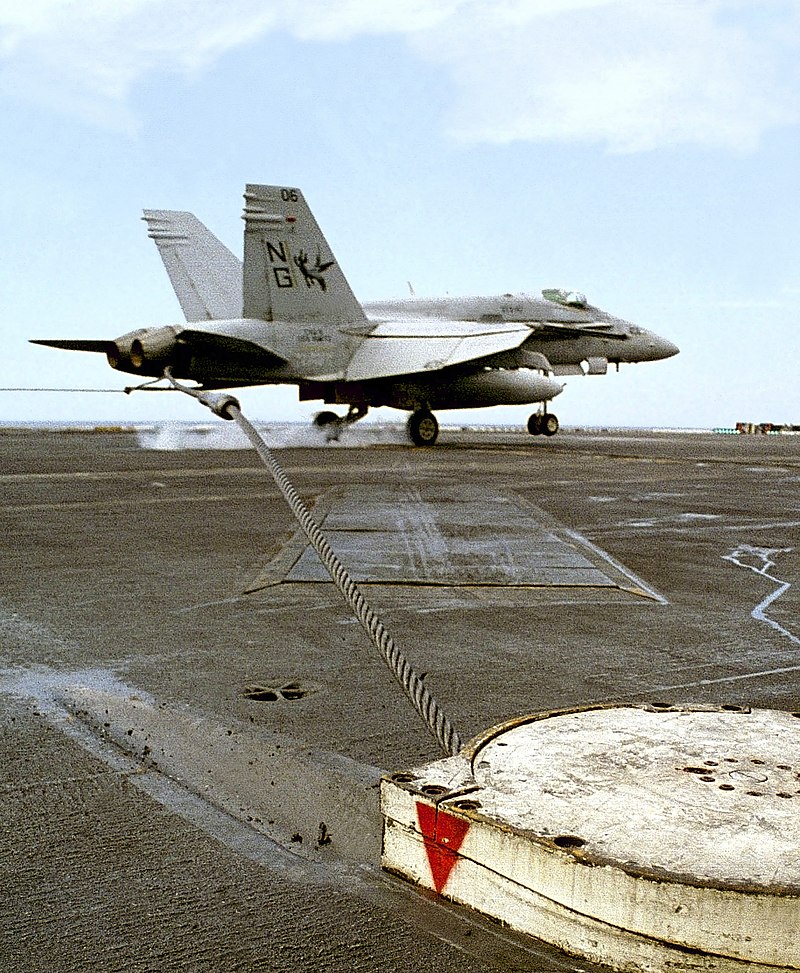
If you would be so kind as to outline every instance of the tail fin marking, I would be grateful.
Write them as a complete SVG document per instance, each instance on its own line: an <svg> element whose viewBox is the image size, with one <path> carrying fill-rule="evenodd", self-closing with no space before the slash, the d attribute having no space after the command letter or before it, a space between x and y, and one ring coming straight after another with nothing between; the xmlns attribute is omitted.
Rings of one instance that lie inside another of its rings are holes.
<svg viewBox="0 0 800 973"><path fill-rule="evenodd" d="M243 293L243 317L290 322L306 321L339 325L364 322L366 318L299 189L249 184L246 188L244 213L245 227Z"/></svg>

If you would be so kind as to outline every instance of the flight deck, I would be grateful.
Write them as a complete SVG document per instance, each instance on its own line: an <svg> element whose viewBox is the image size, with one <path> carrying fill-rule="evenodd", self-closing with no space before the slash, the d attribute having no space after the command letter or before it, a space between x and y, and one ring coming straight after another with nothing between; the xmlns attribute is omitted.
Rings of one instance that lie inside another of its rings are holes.
<svg viewBox="0 0 800 973"><path fill-rule="evenodd" d="M292 516L255 454L212 432L204 441L181 429L153 450L153 435L122 431L4 429L0 437L4 579L1 600L0 744L5 890L0 916L2 964L15 970L119 971L252 969L550 971L598 969L382 872L378 783L383 775L435 762L441 753L297 532ZM527 714L596 706L742 707L799 712L800 436L727 437L685 432L567 430L548 440L518 432L443 428L435 450L412 448L364 422L335 445L305 443L278 451L282 466L464 739Z"/></svg>

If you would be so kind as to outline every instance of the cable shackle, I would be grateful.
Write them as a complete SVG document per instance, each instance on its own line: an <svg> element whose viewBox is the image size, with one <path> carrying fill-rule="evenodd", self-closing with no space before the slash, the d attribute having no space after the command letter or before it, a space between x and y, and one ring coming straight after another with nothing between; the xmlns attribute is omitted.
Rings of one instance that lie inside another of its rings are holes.
<svg viewBox="0 0 800 973"><path fill-rule="evenodd" d="M233 420L234 416L230 410L234 409L241 412L241 408L238 398L228 393L209 391L185 386L177 382L172 375L171 368L167 367L164 371L163 376L175 390L182 392L196 399L219 417L226 420Z"/></svg>

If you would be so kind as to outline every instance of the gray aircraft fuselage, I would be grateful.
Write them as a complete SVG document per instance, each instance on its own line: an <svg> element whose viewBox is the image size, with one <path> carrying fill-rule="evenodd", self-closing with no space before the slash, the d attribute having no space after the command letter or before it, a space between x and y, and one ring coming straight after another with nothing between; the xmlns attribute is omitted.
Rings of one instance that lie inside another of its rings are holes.
<svg viewBox="0 0 800 973"><path fill-rule="evenodd" d="M652 331L631 323L593 306L566 306L553 300L541 299L525 294L506 294L492 297L413 298L368 302L363 305L368 318L374 321L388 319L444 320L523 323L531 326L531 334L521 348L544 355L556 374L578 374L583 372L582 363L605 360L614 365L660 360L677 354L679 350L676 345ZM571 328L593 330L592 334L569 332Z"/></svg>

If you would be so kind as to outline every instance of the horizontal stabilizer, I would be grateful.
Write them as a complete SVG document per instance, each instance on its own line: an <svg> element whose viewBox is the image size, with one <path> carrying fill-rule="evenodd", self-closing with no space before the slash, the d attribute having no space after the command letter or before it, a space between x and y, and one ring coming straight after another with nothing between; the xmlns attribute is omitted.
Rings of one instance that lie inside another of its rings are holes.
<svg viewBox="0 0 800 973"><path fill-rule="evenodd" d="M113 342L105 340L61 339L50 340L40 339L30 339L30 343L59 349L70 350L94 352L103 354L107 354L114 346Z"/></svg>

